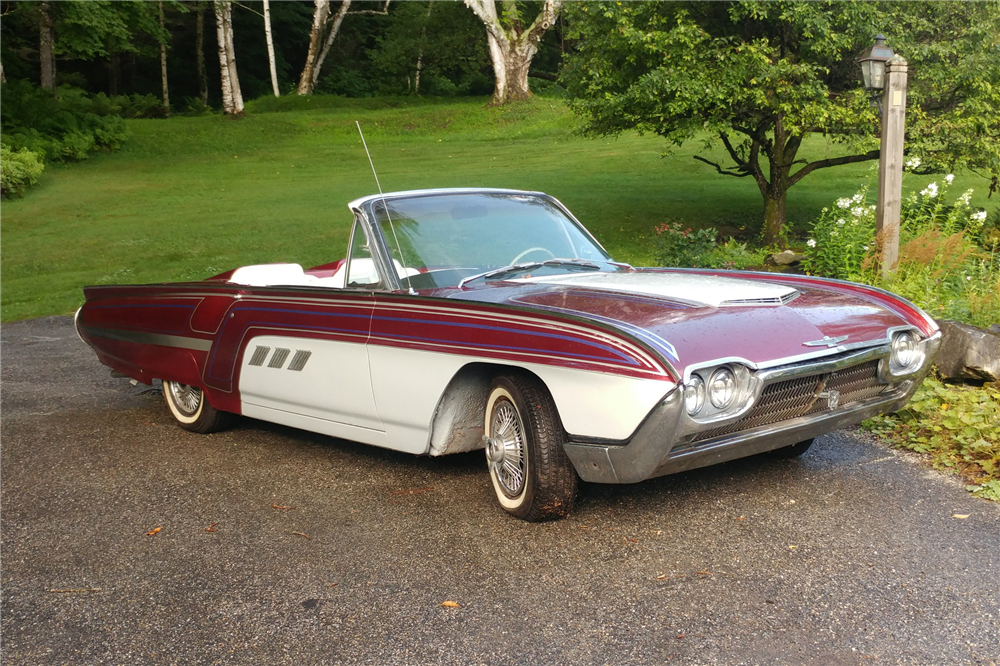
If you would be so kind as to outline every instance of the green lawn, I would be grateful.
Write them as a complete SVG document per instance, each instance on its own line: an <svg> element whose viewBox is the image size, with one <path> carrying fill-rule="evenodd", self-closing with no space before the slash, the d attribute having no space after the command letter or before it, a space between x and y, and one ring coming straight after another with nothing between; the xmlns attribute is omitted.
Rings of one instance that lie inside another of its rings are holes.
<svg viewBox="0 0 1000 666"><path fill-rule="evenodd" d="M543 190L561 199L619 260L648 265L652 255L652 227L668 218L683 219L692 225L727 224L738 227L758 218L762 200L750 179L726 178L691 158L700 142L661 158L666 143L656 137L629 134L616 139L585 139L576 133L578 122L560 101L543 99L501 110L485 108L485 99L434 101L405 99L353 100L319 97L264 99L249 105L247 117L235 121L217 116L129 121L132 137L122 151L68 166L49 165L39 184L22 199L2 203L0 283L3 321L71 312L82 302L81 287L88 284L160 282L198 279L247 263L291 261L310 266L343 257L351 219L345 203L377 190L353 122L361 121L385 191L434 187L485 186ZM822 171L807 178L790 193L789 218L800 230L822 205L851 194L870 178L870 163ZM986 180L961 174L951 192L975 186L974 204L985 205ZM837 154L837 148L819 137L806 146L811 155ZM907 188L922 188L931 178L917 177L907 181Z"/></svg>

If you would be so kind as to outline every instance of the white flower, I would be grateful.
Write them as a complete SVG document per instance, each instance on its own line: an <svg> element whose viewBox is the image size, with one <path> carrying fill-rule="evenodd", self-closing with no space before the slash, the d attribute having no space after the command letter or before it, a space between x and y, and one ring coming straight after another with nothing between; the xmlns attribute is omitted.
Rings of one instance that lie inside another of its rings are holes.
<svg viewBox="0 0 1000 666"><path fill-rule="evenodd" d="M988 213L984 210L974 213L970 216L972 220L979 222L985 221Z"/></svg>
<svg viewBox="0 0 1000 666"><path fill-rule="evenodd" d="M918 168L922 161L918 158L915 157L905 162L905 167L912 170Z"/></svg>
<svg viewBox="0 0 1000 666"><path fill-rule="evenodd" d="M968 205L971 199L973 193L973 189L970 189L965 192L958 198L958 202L964 205Z"/></svg>
<svg viewBox="0 0 1000 666"><path fill-rule="evenodd" d="M945 176L945 179L948 185L951 185L954 179L954 174L949 174Z"/></svg>
<svg viewBox="0 0 1000 666"><path fill-rule="evenodd" d="M937 196L938 192L938 187L936 182L931 182L925 189L920 192L921 195L926 197L933 198Z"/></svg>
<svg viewBox="0 0 1000 666"><path fill-rule="evenodd" d="M865 249L863 250L867 251L871 248L870 247L869 245L866 245L862 247Z"/></svg>
<svg viewBox="0 0 1000 666"><path fill-rule="evenodd" d="M860 203L863 199L863 196L861 192L857 193L851 198L852 202L856 203Z"/></svg>
<svg viewBox="0 0 1000 666"><path fill-rule="evenodd" d="M841 198L837 200L836 205L840 208L845 209L850 207L851 203L851 199L847 198Z"/></svg>
<svg viewBox="0 0 1000 666"><path fill-rule="evenodd" d="M865 212L864 208L859 206L852 209L852 215L857 218L859 218L863 216Z"/></svg>
<svg viewBox="0 0 1000 666"><path fill-rule="evenodd" d="M967 281L971 281L972 280L972 276L968 276L966 277Z"/></svg>
<svg viewBox="0 0 1000 666"><path fill-rule="evenodd" d="M837 220L837 224L840 225L844 225L846 221L844 218L840 218Z"/></svg>
<svg viewBox="0 0 1000 666"><path fill-rule="evenodd" d="M816 241L813 239L808 239L806 243L808 247L812 248L816 247Z"/></svg>

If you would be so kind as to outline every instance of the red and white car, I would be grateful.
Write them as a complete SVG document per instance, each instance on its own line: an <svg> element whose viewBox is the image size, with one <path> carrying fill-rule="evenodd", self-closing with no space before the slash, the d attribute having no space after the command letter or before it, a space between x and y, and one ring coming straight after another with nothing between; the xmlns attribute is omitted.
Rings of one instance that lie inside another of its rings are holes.
<svg viewBox="0 0 1000 666"><path fill-rule="evenodd" d="M354 223L346 259L305 270L296 263L247 266L195 283L87 287L75 321L79 335L111 369L148 384L161 378L167 406L182 428L204 433L220 429L234 413L409 453L435 456L484 448L498 502L511 514L531 521L562 516L572 509L577 481L629 483L772 450L801 455L816 436L904 406L928 370L941 338L935 323L917 307L887 292L857 284L797 275L681 269L637 269L615 261L557 200L542 193L488 189L457 189L390 193L351 201Z"/></svg>

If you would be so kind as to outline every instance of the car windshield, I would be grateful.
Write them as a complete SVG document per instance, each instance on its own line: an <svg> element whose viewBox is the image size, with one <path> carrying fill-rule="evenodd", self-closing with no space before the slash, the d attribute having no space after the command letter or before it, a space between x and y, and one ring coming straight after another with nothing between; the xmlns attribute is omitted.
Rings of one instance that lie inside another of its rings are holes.
<svg viewBox="0 0 1000 666"><path fill-rule="evenodd" d="M518 264L545 264L550 270L559 265L570 267L588 262L609 262L610 257L585 231L550 200L533 195L508 193L447 193L375 201L372 208L386 244L394 260L406 268L414 287L456 286L463 278Z"/></svg>

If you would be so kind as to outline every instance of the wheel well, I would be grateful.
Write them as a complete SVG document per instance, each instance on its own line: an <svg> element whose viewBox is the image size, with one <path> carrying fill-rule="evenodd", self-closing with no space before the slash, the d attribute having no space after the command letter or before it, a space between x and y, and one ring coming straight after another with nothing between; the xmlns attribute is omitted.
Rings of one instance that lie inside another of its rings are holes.
<svg viewBox="0 0 1000 666"><path fill-rule="evenodd" d="M475 362L463 366L449 382L438 402L431 420L429 454L433 456L483 449L482 438L484 434L485 408L490 386L495 377L504 374L519 374L532 377L544 387L544 382L534 373L521 367Z"/></svg>

